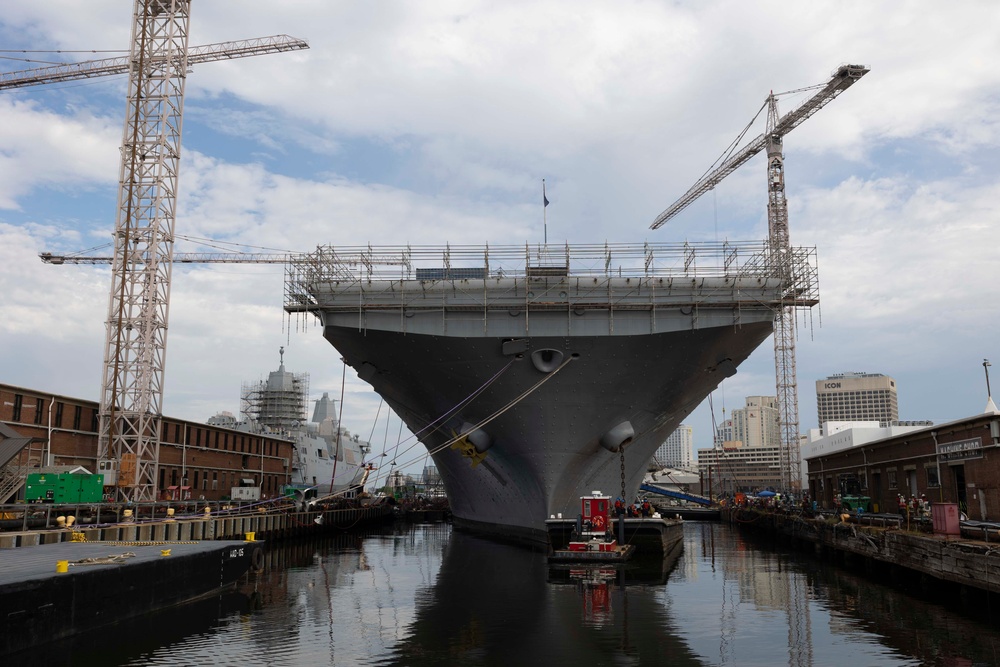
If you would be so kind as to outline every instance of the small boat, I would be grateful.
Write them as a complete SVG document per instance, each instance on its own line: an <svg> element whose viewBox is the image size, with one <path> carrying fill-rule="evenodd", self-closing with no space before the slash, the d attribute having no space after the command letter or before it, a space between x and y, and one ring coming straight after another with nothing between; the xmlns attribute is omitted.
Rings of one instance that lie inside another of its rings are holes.
<svg viewBox="0 0 1000 667"><path fill-rule="evenodd" d="M600 491L595 491L589 496L581 497L581 512L577 520L566 549L555 549L550 556L550 561L617 562L628 560L634 554L635 546L631 544L619 544L612 531L611 512L612 503L610 497L602 495Z"/></svg>

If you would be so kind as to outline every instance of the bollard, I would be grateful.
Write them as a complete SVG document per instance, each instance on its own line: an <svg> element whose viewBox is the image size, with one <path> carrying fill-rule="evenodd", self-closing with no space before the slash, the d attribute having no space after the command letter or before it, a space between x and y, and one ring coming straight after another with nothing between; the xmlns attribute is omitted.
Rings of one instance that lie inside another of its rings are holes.
<svg viewBox="0 0 1000 667"><path fill-rule="evenodd" d="M162 549L161 552L161 557L169 557L171 554L171 550L169 549Z"/></svg>
<svg viewBox="0 0 1000 667"><path fill-rule="evenodd" d="M56 564L56 573L68 573L68 568L69 560L58 560Z"/></svg>
<svg viewBox="0 0 1000 667"><path fill-rule="evenodd" d="M245 532L245 541L250 542L254 542L255 540L255 531Z"/></svg>

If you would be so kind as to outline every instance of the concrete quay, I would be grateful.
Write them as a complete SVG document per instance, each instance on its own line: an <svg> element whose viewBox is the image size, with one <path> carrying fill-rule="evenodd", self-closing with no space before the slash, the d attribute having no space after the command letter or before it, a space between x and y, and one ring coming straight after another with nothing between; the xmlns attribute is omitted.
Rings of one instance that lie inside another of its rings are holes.
<svg viewBox="0 0 1000 667"><path fill-rule="evenodd" d="M295 512L272 512L235 515L224 513L182 517L173 520L161 519L145 522L128 522L96 526L80 525L71 528L0 532L0 550L73 541L102 542L164 542L243 539L247 533L254 533L256 539L275 541L291 537L322 534L327 532L348 530L362 525L393 519L392 507L385 505L358 508Z"/></svg>
<svg viewBox="0 0 1000 667"><path fill-rule="evenodd" d="M800 543L810 544L818 555L834 555L856 563L860 558L868 569L884 568L891 575L910 573L918 575L925 584L932 585L935 580L992 593L1000 593L1000 543L971 539L963 535L943 535L906 531L891 522L887 525L861 524L853 517L848 521L842 521L839 516L821 515L811 517L798 513L784 513L751 508L733 507L723 509L723 519L744 531L784 538Z"/></svg>

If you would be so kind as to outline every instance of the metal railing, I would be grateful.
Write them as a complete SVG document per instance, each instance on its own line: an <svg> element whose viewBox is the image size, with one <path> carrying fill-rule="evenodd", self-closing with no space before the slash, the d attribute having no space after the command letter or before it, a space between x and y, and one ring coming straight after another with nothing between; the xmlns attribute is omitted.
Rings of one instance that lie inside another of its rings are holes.
<svg viewBox="0 0 1000 667"><path fill-rule="evenodd" d="M815 248L799 247L774 251L767 242L730 243L726 242L685 243L678 244L633 244L488 246L470 245L420 246L319 246L314 252L292 256L286 268L285 305L288 311L309 310L318 305L313 291L322 285L384 281L445 281L487 284L490 280L579 277L626 278L726 278L782 280L787 293L794 295L793 302L815 301L818 297L818 274Z"/></svg>

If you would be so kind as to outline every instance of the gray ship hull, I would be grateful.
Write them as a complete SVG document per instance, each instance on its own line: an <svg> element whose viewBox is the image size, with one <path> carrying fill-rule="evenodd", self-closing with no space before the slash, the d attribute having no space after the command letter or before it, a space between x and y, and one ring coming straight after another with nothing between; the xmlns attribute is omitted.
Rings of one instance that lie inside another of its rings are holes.
<svg viewBox="0 0 1000 667"><path fill-rule="evenodd" d="M814 251L795 249L779 255L760 245L746 248L726 245L567 246L563 249L472 247L363 249L323 247L291 264L286 282L286 310L318 316L325 336L353 369L381 395L429 451L441 475L456 522L497 534L546 542L545 519L554 516L576 517L580 497L597 491L634 498L654 451L687 415L771 334L776 311L817 304Z"/></svg>
<svg viewBox="0 0 1000 667"><path fill-rule="evenodd" d="M751 324L626 337L596 336L530 339L530 349L562 349L572 361L532 393L478 429L489 436L490 445L480 463L446 444L466 425L479 424L537 383L542 376L525 354L520 358L503 355L501 340L490 338L455 338L327 326L323 334L353 367L375 366L378 370L366 379L428 448L440 473L456 520L470 527L530 540L545 540L544 520L552 515L576 516L581 496L597 489L616 497L622 493L622 455L601 445L602 437L621 423L630 423L635 434L624 448L625 496L633 499L654 451L725 376L717 367L720 358L738 365L772 332L771 319ZM481 389L485 379L500 376L437 429L429 432L425 427Z"/></svg>

